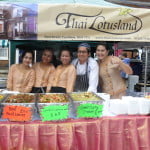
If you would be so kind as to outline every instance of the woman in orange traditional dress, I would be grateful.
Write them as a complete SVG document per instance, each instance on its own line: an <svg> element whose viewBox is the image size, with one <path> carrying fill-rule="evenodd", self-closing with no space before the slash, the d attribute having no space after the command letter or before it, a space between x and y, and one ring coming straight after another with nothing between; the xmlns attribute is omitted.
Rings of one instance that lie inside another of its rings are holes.
<svg viewBox="0 0 150 150"><path fill-rule="evenodd" d="M33 68L31 66L30 68L30 63L31 65L34 57L34 53L31 51L27 51L29 50L25 51L24 51L22 55L22 63L20 64L13 64L10 68L8 75L7 84L7 89L11 91L16 91L26 93L32 92L31 91L35 81L35 72Z"/></svg>
<svg viewBox="0 0 150 150"><path fill-rule="evenodd" d="M36 77L34 86L32 90L32 93L42 93L49 92L49 90L50 90L53 78L53 76L55 69L54 65L51 63L50 62L52 61L53 57L53 52L52 48L45 48L42 54L41 62L36 62L38 63L34 64L33 68L35 69Z"/></svg>
<svg viewBox="0 0 150 150"><path fill-rule="evenodd" d="M55 72L54 79L52 85L51 92L54 93L61 93L72 92L73 90L76 77L76 71L75 67L71 64L71 60L72 54L68 47L64 46L64 48L63 46L60 52L60 60L62 64L57 67Z"/></svg>
<svg viewBox="0 0 150 150"><path fill-rule="evenodd" d="M101 85L102 91L102 92L107 93L109 93L111 96L111 98L122 98L120 97L126 94L126 86L125 81L120 75L120 71L124 71L127 74L132 74L132 70L130 66L122 62L118 57L114 56L108 56L109 50L108 52L108 47L106 43L99 43L96 48L96 54L99 60L100 74L99 72Z"/></svg>

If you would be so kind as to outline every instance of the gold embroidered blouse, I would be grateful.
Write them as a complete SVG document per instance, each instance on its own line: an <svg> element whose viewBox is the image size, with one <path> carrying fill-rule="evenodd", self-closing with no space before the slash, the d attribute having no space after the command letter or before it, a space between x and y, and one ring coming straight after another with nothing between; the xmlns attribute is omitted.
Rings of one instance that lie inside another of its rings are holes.
<svg viewBox="0 0 150 150"><path fill-rule="evenodd" d="M111 56L108 56L105 60L99 63L100 67L100 80L102 83L102 92L107 93L109 93L110 94L112 98L119 98L125 94L126 88L125 80L120 76L120 69L118 65L119 64L111 64L110 60L111 58Z"/></svg>
<svg viewBox="0 0 150 150"><path fill-rule="evenodd" d="M34 87L47 87L47 92L48 92L51 86L54 75L55 67L51 64L47 65L43 65L39 62L35 64L34 64L33 68L34 68L36 75L36 77Z"/></svg>
<svg viewBox="0 0 150 150"><path fill-rule="evenodd" d="M73 90L76 77L76 71L75 67L71 64L67 66L63 66L61 65L57 67L55 73L54 80L52 84L52 86L57 87L61 87L66 88L66 92L72 92Z"/></svg>
<svg viewBox="0 0 150 150"><path fill-rule="evenodd" d="M31 92L33 86L35 81L35 72L33 68L30 68L26 69L22 68L20 64L15 64L11 66L8 74L7 85L8 90L22 92L26 93Z"/></svg>

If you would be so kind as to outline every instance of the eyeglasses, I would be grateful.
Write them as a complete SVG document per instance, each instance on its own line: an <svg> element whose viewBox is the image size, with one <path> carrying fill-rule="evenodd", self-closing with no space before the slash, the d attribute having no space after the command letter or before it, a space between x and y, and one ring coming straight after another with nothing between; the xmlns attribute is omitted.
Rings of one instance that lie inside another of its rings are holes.
<svg viewBox="0 0 150 150"><path fill-rule="evenodd" d="M82 52L82 54L89 53L86 51L78 51L77 53L81 54Z"/></svg>

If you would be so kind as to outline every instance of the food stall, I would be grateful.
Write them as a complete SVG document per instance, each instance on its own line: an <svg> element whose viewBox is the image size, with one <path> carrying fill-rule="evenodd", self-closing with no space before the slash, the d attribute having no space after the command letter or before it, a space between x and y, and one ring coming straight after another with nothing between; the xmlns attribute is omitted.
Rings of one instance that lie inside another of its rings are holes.
<svg viewBox="0 0 150 150"><path fill-rule="evenodd" d="M118 100L110 100L109 94L101 93L70 93L65 95L57 94L47 94L7 93L1 92L0 96L1 100L0 107L1 111L0 134L0 149L7 150L12 149L24 150L28 149L41 150L55 149L66 150L111 150L150 149L149 132L149 125L150 119L147 115L150 113L148 96L145 100L145 94L141 99L140 97L136 98L126 96L122 98L122 101ZM149 42L149 25L147 20L149 20L149 10L145 9L138 9L120 8L114 8L74 4L61 5L57 4L53 5L47 4L41 4L34 6L33 5L27 10L20 5L18 10L16 5L9 5L5 8L12 11L12 19L7 15L9 21L6 25L8 30L6 36L10 41L10 47L12 47L11 42L18 40L26 40L71 41L128 41ZM10 50L10 63L14 62L13 56L16 54ZM146 108L146 112L142 110ZM16 11L18 15L16 16Z"/></svg>

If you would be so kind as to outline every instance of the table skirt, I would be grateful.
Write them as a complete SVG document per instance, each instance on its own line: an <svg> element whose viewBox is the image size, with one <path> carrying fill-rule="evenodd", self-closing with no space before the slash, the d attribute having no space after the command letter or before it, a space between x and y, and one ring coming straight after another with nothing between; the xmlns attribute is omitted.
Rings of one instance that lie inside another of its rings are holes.
<svg viewBox="0 0 150 150"><path fill-rule="evenodd" d="M29 122L0 122L0 150L150 150L150 116L129 116L127 117L106 117L95 119L83 119L69 120L61 122L43 122L39 121Z"/></svg>

